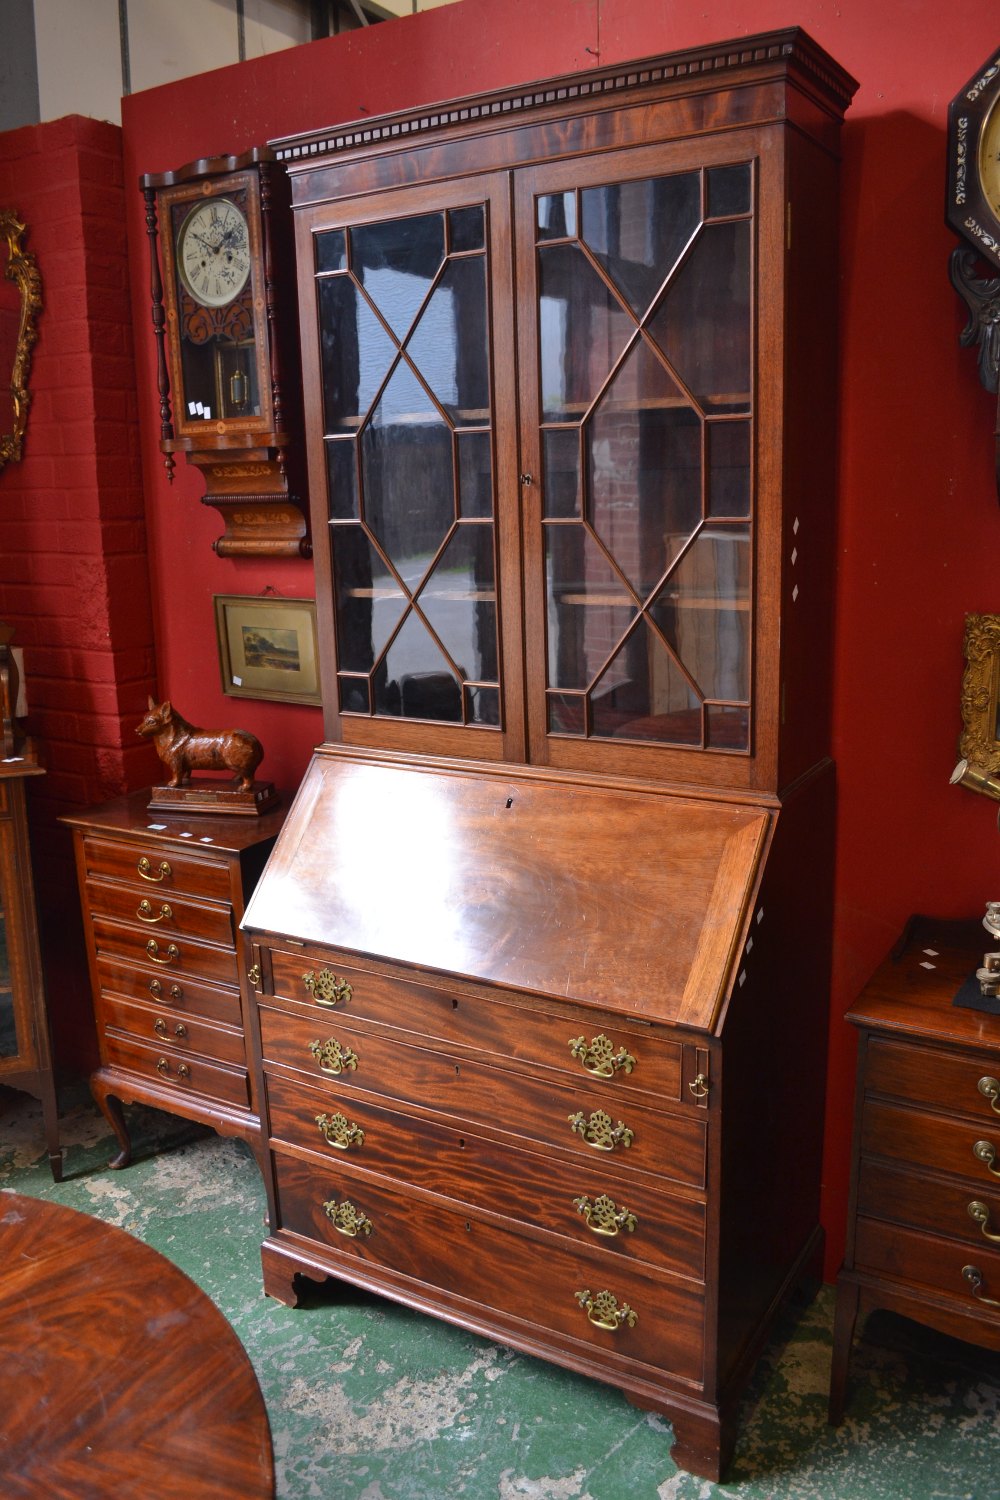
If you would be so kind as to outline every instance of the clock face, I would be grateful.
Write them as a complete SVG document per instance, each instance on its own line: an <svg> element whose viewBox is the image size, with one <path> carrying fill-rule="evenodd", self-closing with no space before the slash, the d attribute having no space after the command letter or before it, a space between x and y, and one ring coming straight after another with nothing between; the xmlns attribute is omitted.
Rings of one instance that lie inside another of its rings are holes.
<svg viewBox="0 0 1000 1500"><path fill-rule="evenodd" d="M182 283L191 296L204 307L224 307L239 295L250 276L251 262L247 220L236 204L225 198L210 198L196 205L183 221L177 240L177 264Z"/></svg>
<svg viewBox="0 0 1000 1500"><path fill-rule="evenodd" d="M981 189L987 205L996 220L1000 223L1000 97L997 97L983 125L980 138L978 169Z"/></svg>

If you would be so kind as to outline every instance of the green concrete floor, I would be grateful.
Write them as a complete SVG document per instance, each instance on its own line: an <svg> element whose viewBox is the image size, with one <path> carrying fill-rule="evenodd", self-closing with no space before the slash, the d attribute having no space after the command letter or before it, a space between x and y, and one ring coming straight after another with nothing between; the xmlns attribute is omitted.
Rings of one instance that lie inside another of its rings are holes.
<svg viewBox="0 0 1000 1500"><path fill-rule="evenodd" d="M99 1115L82 1095L63 1109L66 1181L51 1182L37 1102L0 1088L0 1188L65 1203L126 1229L165 1254L195 1280L224 1312L250 1355L262 1387L272 1428L279 1500L681 1500L1000 1500L1000 1359L885 1314L872 1315L855 1348L848 1419L835 1431L825 1421L834 1301L831 1288L786 1318L756 1371L744 1402L737 1451L727 1484L717 1485L678 1471L669 1457L671 1433L664 1419L639 1413L619 1393L348 1288L336 1296L318 1289L299 1310L287 1309L262 1295L259 1255L265 1200L257 1168L247 1148L141 1107L130 1108L136 1162L122 1173L106 1170L113 1144Z"/></svg>

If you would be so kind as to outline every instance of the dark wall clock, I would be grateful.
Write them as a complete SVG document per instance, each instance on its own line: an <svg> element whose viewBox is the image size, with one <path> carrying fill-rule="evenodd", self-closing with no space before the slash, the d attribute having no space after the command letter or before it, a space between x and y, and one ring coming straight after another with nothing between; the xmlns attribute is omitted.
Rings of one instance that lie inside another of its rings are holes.
<svg viewBox="0 0 1000 1500"><path fill-rule="evenodd" d="M980 379L987 390L997 394L1000 387L1000 48L974 74L949 104L946 220L964 242L950 256L950 277L969 312L968 323L959 338L964 346L978 345ZM996 431L997 490L1000 497L1000 407L998 403Z"/></svg>
<svg viewBox="0 0 1000 1500"><path fill-rule="evenodd" d="M150 245L153 322L157 345L161 427L160 444L171 479L178 452L201 471L207 486L203 502L219 510L227 529L214 545L218 555L309 555L305 499L300 482L302 451L293 310L286 317L280 298L283 285L295 292L286 175L267 150L255 149L241 156L205 159L167 173L141 177Z"/></svg>

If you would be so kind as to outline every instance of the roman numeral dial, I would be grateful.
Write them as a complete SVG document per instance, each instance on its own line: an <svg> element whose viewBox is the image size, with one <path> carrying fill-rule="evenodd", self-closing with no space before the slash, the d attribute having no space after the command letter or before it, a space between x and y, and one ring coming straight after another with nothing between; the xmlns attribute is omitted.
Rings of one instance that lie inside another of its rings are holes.
<svg viewBox="0 0 1000 1500"><path fill-rule="evenodd" d="M184 220L179 233L177 260L180 278L188 293L202 306L223 307L240 294L250 275L251 261L247 221L240 209L227 198L217 198L197 204Z"/></svg>

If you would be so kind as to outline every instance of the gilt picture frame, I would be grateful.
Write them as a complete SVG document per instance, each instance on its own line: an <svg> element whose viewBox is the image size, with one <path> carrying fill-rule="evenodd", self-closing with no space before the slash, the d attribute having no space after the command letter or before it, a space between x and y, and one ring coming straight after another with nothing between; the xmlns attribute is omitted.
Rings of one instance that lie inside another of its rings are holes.
<svg viewBox="0 0 1000 1500"><path fill-rule="evenodd" d="M321 705L319 675L315 599L272 596L214 595L214 602L220 671L223 691L228 696L313 705Z"/></svg>
<svg viewBox="0 0 1000 1500"><path fill-rule="evenodd" d="M961 705L963 728L959 743L959 754L970 765L992 776L1000 772L1000 614L967 614L965 620L964 646L965 666L962 682Z"/></svg>

